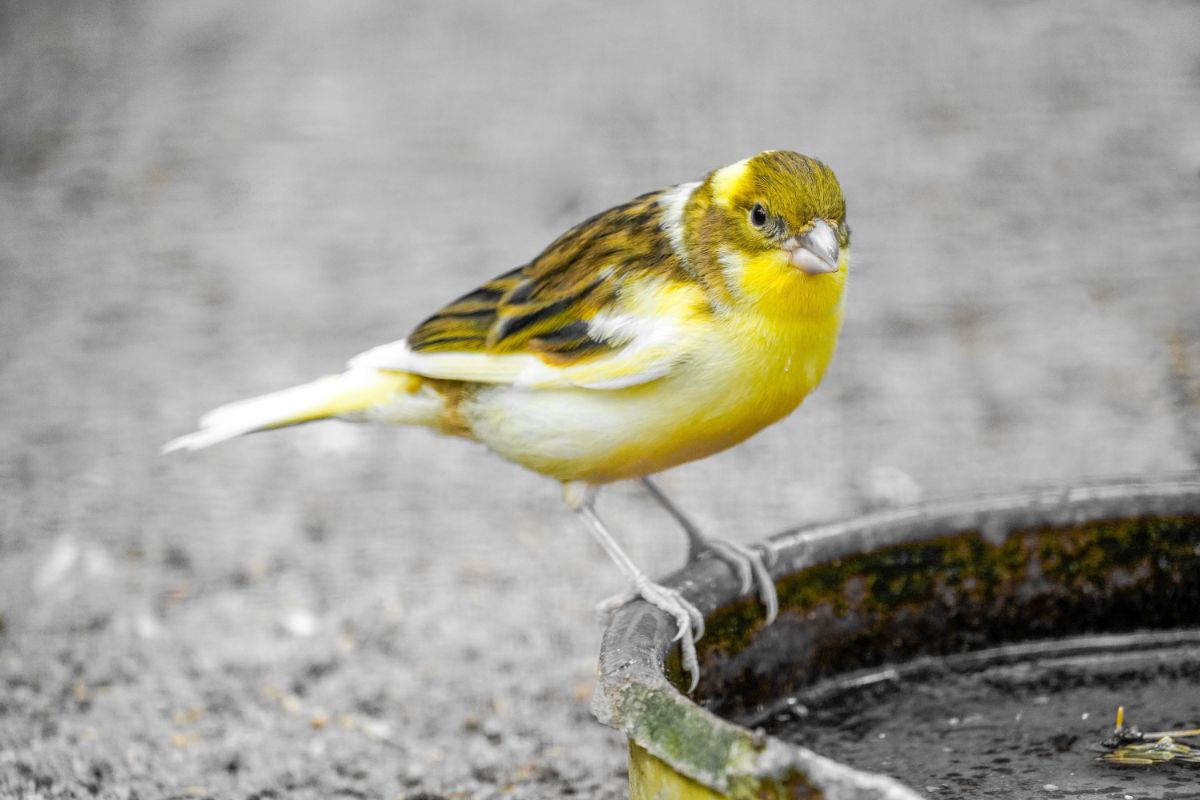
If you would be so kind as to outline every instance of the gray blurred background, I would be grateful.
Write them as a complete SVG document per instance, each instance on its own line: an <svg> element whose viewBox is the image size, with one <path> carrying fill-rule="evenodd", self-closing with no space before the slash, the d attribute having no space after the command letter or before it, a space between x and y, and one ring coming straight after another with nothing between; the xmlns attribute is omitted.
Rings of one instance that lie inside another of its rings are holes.
<svg viewBox="0 0 1200 800"><path fill-rule="evenodd" d="M241 440L194 455L159 459L156 449L213 406L338 370L349 355L404 335L438 305L531 257L564 228L607 206L769 148L795 149L826 160L842 178L854 233L855 264L844 337L826 382L796 415L733 451L665 474L660 483L711 532L748 542L787 527L895 504L1121 474L1196 470L1200 461L1200 7L1193 2L927 3L439 3L0 2L0 797L623 797L624 743L587 715L600 633L591 606L622 586L617 573L561 506L558 487L467 444L419 431L330 424ZM634 558L658 575L682 561L683 539L635 486L615 486L600 503Z"/></svg>

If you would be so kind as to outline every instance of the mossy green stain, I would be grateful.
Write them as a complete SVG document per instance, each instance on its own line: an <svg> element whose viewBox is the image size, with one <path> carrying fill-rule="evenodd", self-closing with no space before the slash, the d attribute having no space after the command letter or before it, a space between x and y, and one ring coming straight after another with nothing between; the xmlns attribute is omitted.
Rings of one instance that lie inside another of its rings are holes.
<svg viewBox="0 0 1200 800"><path fill-rule="evenodd" d="M676 763L683 760L703 771L719 775L727 766L737 735L731 729L714 734L710 721L698 708L679 703L677 698L664 692L632 684L621 700L621 718L638 720L632 736L639 741L653 742L666 758Z"/></svg>
<svg viewBox="0 0 1200 800"><path fill-rule="evenodd" d="M996 639L1026 638L1043 633L1057 635L1089 629L1106 610L1121 616L1116 627L1129 629L1136 621L1134 605L1159 609L1144 625L1152 628L1195 619L1200 602L1194 576L1200 573L1200 517L1104 520L1076 525L1035 527L1011 532L1001 543L993 543L976 530L895 546L818 565L782 579L778 585L782 617L803 618L825 607L837 616L857 615L861 622L852 639L839 645L842 651L875 647L884 652L900 647L922 647L920 637L933 634L921 626L929 608L939 603L956 631L944 652L986 644ZM752 599L741 599L712 616L701 644L701 661L739 652L751 642L762 623L761 611ZM1113 575L1119 571L1123 581L1136 584L1121 591L1134 600L1108 602ZM909 624L897 630L896 620L908 620Z"/></svg>

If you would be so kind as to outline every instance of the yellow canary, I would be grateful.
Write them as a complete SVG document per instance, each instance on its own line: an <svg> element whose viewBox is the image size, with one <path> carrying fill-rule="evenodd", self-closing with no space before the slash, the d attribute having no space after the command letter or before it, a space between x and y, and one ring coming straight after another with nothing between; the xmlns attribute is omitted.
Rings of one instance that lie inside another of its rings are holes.
<svg viewBox="0 0 1200 800"><path fill-rule="evenodd" d="M703 617L680 593L649 581L617 545L592 508L597 487L620 479L640 478L687 531L693 555L707 548L737 569L745 592L756 582L771 622L777 607L771 577L760 553L746 547L704 538L645 476L729 448L790 413L818 385L834 352L842 318L849 240L843 195L833 171L815 159L788 151L768 151L709 173L702 180L655 191L593 216L564 233L533 260L470 291L420 324L408 337L356 356L340 375L217 408L202 418L199 431L171 441L163 451L202 448L242 434L324 419L418 425L480 442L505 458L564 483L565 499L632 583L630 591L601 605L610 608L638 595L670 613L678 624L684 663L694 681L699 676L693 641L703 633Z"/></svg>

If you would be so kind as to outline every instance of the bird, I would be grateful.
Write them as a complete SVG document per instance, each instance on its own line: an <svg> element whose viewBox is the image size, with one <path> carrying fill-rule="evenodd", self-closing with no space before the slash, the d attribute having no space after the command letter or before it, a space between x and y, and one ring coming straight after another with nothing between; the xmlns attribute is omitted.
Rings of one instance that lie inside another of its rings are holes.
<svg viewBox="0 0 1200 800"><path fill-rule="evenodd" d="M820 160L787 150L769 150L709 172L702 179L652 191L590 217L563 233L532 260L478 286L424 320L406 337L352 357L343 373L216 408L201 418L197 431L169 441L162 451L196 450L248 433L325 420L414 425L481 443L504 458L561 483L565 501L624 575L629 589L598 605L608 612L639 596L672 617L691 691L700 678L695 643L704 633L703 614L678 591L653 581L625 553L595 510L597 491L618 480L640 480L689 537L689 560L708 553L730 564L746 593L756 586L769 625L779 605L764 551L705 536L653 481L655 473L728 449L788 415L818 386L834 354L843 317L850 237L843 194L834 172Z"/></svg>

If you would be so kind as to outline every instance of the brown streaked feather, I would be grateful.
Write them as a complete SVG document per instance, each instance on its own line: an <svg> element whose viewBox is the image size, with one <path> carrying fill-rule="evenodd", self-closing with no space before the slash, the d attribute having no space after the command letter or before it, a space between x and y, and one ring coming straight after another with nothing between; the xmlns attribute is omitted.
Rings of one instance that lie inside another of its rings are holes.
<svg viewBox="0 0 1200 800"><path fill-rule="evenodd" d="M419 325L406 340L413 352L534 352L550 363L568 363L609 352L623 344L594 338L588 332L588 322L600 311L619 303L622 285L629 277L649 273L686 280L683 267L661 228L663 190L649 193L589 218L564 233L529 263L498 277L454 301Z"/></svg>

